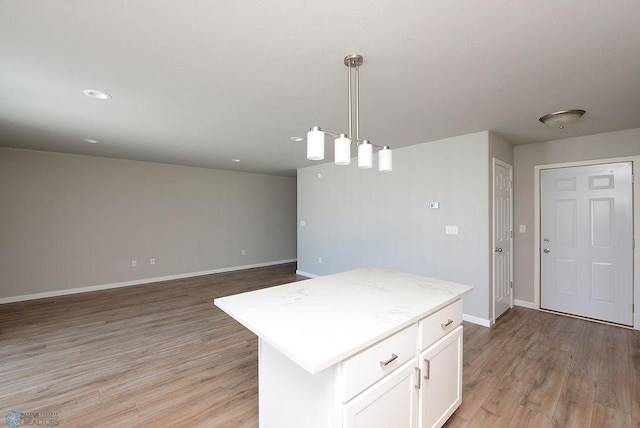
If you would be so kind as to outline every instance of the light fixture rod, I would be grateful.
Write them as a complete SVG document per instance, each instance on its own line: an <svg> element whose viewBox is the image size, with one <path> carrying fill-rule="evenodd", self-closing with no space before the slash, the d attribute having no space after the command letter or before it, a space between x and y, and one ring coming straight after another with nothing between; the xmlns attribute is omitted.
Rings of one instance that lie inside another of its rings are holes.
<svg viewBox="0 0 640 428"><path fill-rule="evenodd" d="M356 103L356 140L360 141L359 134L359 67L357 63L355 65L355 77L356 87L355 91Z"/></svg>
<svg viewBox="0 0 640 428"><path fill-rule="evenodd" d="M349 138L352 138L353 134L352 113L352 78L351 73L352 75L350 63L347 65L348 73L348 128Z"/></svg>

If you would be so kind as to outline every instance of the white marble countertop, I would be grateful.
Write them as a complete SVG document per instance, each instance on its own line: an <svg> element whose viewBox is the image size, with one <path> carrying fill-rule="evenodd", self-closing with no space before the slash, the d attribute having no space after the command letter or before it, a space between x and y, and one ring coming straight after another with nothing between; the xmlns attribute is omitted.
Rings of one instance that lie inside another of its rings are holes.
<svg viewBox="0 0 640 428"><path fill-rule="evenodd" d="M216 299L215 304L258 336L309 372L314 374L333 365L447 305L472 291L474 287L435 279L378 268L364 268L341 273Z"/></svg>

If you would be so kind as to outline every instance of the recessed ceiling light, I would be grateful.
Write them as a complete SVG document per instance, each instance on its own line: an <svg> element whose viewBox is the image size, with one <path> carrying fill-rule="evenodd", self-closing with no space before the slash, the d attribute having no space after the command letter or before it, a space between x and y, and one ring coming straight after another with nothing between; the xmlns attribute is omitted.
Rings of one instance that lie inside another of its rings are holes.
<svg viewBox="0 0 640 428"><path fill-rule="evenodd" d="M237 163L241 162L241 160L236 158L234 158L230 160L232 160L232 161Z"/></svg>
<svg viewBox="0 0 640 428"><path fill-rule="evenodd" d="M87 138L83 139L83 141L87 143L94 144L98 143L98 140Z"/></svg>
<svg viewBox="0 0 640 428"><path fill-rule="evenodd" d="M303 141L304 139L304 138L296 136L292 137L290 137L291 140L297 142Z"/></svg>
<svg viewBox="0 0 640 428"><path fill-rule="evenodd" d="M112 97L111 95L105 92L97 90L91 89L87 89L83 91L84 94L90 97L95 99L104 100L111 99Z"/></svg>

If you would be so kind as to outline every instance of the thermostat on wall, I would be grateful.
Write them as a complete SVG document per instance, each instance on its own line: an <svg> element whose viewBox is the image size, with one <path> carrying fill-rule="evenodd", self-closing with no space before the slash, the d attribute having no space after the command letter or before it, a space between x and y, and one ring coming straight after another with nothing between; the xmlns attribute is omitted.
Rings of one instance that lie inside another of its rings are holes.
<svg viewBox="0 0 640 428"><path fill-rule="evenodd" d="M429 208L432 209L439 209L439 202L429 202Z"/></svg>

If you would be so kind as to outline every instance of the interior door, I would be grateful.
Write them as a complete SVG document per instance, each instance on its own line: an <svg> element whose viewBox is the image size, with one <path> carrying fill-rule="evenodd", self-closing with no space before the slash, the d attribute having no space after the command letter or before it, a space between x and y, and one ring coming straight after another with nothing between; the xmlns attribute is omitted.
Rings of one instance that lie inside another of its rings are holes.
<svg viewBox="0 0 640 428"><path fill-rule="evenodd" d="M512 222L512 166L494 160L494 259L493 265L494 301L494 312L493 317L494 321L501 315L513 306L512 301L512 237L513 233Z"/></svg>
<svg viewBox="0 0 640 428"><path fill-rule="evenodd" d="M633 320L633 271L632 166L630 162L575 167L541 170L540 176L541 218L541 308L632 326Z"/></svg>

